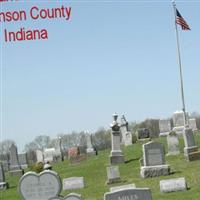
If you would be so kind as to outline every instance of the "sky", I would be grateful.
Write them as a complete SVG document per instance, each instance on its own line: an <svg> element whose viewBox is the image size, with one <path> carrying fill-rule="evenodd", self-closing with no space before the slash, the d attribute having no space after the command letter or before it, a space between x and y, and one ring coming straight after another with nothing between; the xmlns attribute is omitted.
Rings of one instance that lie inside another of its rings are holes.
<svg viewBox="0 0 200 200"><path fill-rule="evenodd" d="M32 141L39 135L48 135L55 139L60 132L66 134L75 131L87 130L94 132L100 127L108 128L112 120L112 113L117 112L120 116L124 114L129 122L145 120L147 118L167 118L172 116L173 112L182 109L178 63L173 9L171 1L68 1L23 1L1 3L1 12L5 12L17 10L24 10L29 11L31 7L36 6L40 8L71 7L71 19L68 21L64 19L44 20L32 20L4 23L0 21L1 29L1 130L1 140L10 139L15 141L20 152L24 150L24 145ZM200 71L200 62L199 58L200 46L200 1L177 1L176 5L183 17L191 27L191 31L183 31L178 27L180 40L186 109L190 113L194 111L200 112L200 95L199 91L200 81L199 77ZM48 29L48 40L40 40L13 42L5 42L3 34L4 29L17 31L22 27L29 29Z"/></svg>

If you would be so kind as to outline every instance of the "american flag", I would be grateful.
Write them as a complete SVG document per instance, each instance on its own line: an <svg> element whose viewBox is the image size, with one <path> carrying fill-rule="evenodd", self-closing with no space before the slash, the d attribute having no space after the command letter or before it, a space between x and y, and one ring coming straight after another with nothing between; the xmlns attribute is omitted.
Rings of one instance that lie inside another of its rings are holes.
<svg viewBox="0 0 200 200"><path fill-rule="evenodd" d="M182 30L191 30L189 26L182 16L181 15L177 9L176 10L176 23L180 25L182 28Z"/></svg>

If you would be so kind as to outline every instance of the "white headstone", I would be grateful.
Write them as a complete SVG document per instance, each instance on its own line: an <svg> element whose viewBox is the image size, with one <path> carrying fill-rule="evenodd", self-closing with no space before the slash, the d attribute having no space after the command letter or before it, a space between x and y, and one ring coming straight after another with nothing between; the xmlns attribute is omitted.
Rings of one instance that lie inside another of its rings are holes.
<svg viewBox="0 0 200 200"><path fill-rule="evenodd" d="M128 123L126 120L125 116L123 115L121 119L121 125L120 129L122 138L122 144L124 144L126 146L132 145L132 135L130 131L129 132Z"/></svg>
<svg viewBox="0 0 200 200"><path fill-rule="evenodd" d="M169 119L161 119L160 118L159 123L160 136L164 136L168 135L171 130L171 123Z"/></svg>
<svg viewBox="0 0 200 200"><path fill-rule="evenodd" d="M86 150L87 154L95 154L95 153L92 143L92 135L88 133L90 132L86 132L87 142L87 149Z"/></svg>
<svg viewBox="0 0 200 200"><path fill-rule="evenodd" d="M54 156L56 153L56 152L55 148L48 148L44 150L44 162L53 162L54 158Z"/></svg>
<svg viewBox="0 0 200 200"><path fill-rule="evenodd" d="M180 154L179 147L179 143L178 134L177 136L176 132L172 132L174 131L170 132L168 136L167 137L168 150L168 154L166 155L176 155Z"/></svg>
<svg viewBox="0 0 200 200"><path fill-rule="evenodd" d="M43 153L41 150L36 150L36 154L37 162L44 162Z"/></svg>
<svg viewBox="0 0 200 200"><path fill-rule="evenodd" d="M190 120L189 118L189 126L193 131L197 131L198 129L197 130L196 119L195 118L191 118Z"/></svg>
<svg viewBox="0 0 200 200"><path fill-rule="evenodd" d="M67 178L63 179L63 190L79 189L85 188L84 187L84 178L82 177L69 177L71 178Z"/></svg>
<svg viewBox="0 0 200 200"><path fill-rule="evenodd" d="M187 187L186 182L184 177L180 178L178 178L165 180L161 180L160 183L160 191L163 192L171 192L182 191L187 190Z"/></svg>

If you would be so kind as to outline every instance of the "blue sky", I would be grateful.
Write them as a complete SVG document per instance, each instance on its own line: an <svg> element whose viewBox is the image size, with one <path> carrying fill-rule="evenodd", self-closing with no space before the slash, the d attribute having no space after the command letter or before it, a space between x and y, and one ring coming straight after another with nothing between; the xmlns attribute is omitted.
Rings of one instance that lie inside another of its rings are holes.
<svg viewBox="0 0 200 200"><path fill-rule="evenodd" d="M161 118L170 117L173 112L182 108L180 92L179 75L177 60L176 44L173 9L170 1L80 1L34 2L19 2L1 3L1 12L16 10L29 10L33 5L42 8L68 6L72 6L72 14L70 22L63 19L44 20L9 23L1 23L1 62L2 116L1 139L11 139L15 140L20 150L23 150L23 146L34 139L38 135L45 134L55 138L58 133L68 133L74 130L87 130L94 131L102 126L107 128L112 120L112 115L115 111L120 115L124 114L129 121L139 121L149 118ZM200 63L199 57L200 47L200 3L196 1L176 1L179 11L191 27L192 31L183 31L179 28L183 69L186 107L189 112L199 111L200 101L199 85ZM6 29L16 31L22 27L29 29L47 29L49 36L48 40L5 43L2 31Z"/></svg>

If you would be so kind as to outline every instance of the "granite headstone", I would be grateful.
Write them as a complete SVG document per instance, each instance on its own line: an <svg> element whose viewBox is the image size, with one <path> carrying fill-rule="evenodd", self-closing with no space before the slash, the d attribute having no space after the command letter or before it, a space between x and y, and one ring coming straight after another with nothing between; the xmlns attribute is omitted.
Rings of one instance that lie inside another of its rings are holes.
<svg viewBox="0 0 200 200"><path fill-rule="evenodd" d="M137 188L133 189L126 189L112 192L108 192L104 194L104 200L152 200L151 192L150 189L146 188Z"/></svg>
<svg viewBox="0 0 200 200"><path fill-rule="evenodd" d="M165 154L164 147L161 143L152 141L145 144L143 144L143 165L145 166L141 166L141 170L140 173L142 178L152 177L157 176L165 175L169 175L170 171L170 169L169 165L166 165L165 162Z"/></svg>
<svg viewBox="0 0 200 200"><path fill-rule="evenodd" d="M60 194L62 186L61 180L59 176L56 172L48 170L46 170L38 174L34 172L28 172L22 176L20 180L19 181L19 185L18 189L22 199L29 200L49 200L50 198L58 196Z"/></svg>

